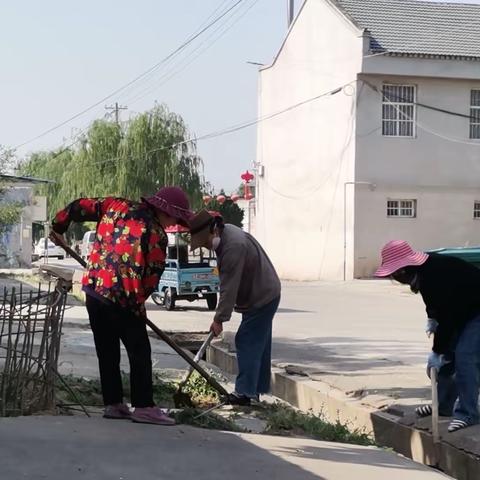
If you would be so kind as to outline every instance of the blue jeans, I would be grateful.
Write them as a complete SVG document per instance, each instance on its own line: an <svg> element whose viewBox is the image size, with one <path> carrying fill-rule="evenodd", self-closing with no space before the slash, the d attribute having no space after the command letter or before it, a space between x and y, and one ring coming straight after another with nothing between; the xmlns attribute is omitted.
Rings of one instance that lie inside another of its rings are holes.
<svg viewBox="0 0 480 480"><path fill-rule="evenodd" d="M242 315L242 321L235 337L235 343L237 356L238 370L235 387L236 393L252 398L270 392L271 366L272 322L280 301L279 297L268 304L260 308L246 312Z"/></svg>
<svg viewBox="0 0 480 480"><path fill-rule="evenodd" d="M438 381L438 388L439 414L442 416L450 417L453 413L455 403L457 399L458 395L455 379L455 369L454 356L452 353L450 362L439 369L437 381Z"/></svg>
<svg viewBox="0 0 480 480"><path fill-rule="evenodd" d="M457 340L452 357L452 362L445 365L439 370L438 381L439 414L443 416L451 416L453 411L453 417L466 422L471 425L479 423L480 419L478 409L480 362L480 317L479 315L465 325Z"/></svg>
<svg viewBox="0 0 480 480"><path fill-rule="evenodd" d="M453 418L465 421L469 424L475 424L479 423L478 401L479 391L480 359L480 315L467 323L459 336L455 351L455 380L458 394L458 398L455 404Z"/></svg>

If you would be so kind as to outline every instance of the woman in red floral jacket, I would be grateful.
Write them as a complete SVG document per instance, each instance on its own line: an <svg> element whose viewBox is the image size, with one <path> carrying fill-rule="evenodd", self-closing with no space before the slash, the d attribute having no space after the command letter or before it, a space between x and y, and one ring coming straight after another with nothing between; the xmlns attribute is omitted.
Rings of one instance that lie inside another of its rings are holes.
<svg viewBox="0 0 480 480"><path fill-rule="evenodd" d="M167 245L168 241L164 228L179 223L187 226L191 215L187 195L178 187L165 187L152 196L136 202L119 198L84 198L76 200L57 214L52 224L52 240L58 244L64 241L62 236L72 222L97 221L96 236L82 283L86 296L86 303L97 352L105 410L104 417L113 419L130 418L136 422L170 425L175 422L163 413L153 402L151 349L145 323L142 319L145 315L145 301L155 289L164 269ZM124 403L120 367L120 340L124 345L128 354L130 365L131 400L134 408L133 414Z"/></svg>

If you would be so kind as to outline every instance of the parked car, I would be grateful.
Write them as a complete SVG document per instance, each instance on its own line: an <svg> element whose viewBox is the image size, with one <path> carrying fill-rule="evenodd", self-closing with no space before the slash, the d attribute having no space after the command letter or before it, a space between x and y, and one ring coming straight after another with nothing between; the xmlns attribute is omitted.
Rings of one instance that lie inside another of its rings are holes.
<svg viewBox="0 0 480 480"><path fill-rule="evenodd" d="M81 256L84 260L88 260L91 251L93 247L93 245L95 238L96 231L87 231L84 235L82 242L81 249Z"/></svg>
<svg viewBox="0 0 480 480"><path fill-rule="evenodd" d="M56 245L49 239L44 237L39 239L34 249L34 255L39 258L48 257L55 257L59 259L64 259L65 253L62 248Z"/></svg>

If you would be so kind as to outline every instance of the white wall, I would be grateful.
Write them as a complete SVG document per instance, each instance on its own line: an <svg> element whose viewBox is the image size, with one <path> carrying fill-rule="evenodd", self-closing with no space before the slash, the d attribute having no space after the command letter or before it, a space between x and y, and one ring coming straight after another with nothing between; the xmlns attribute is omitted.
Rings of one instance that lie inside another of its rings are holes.
<svg viewBox="0 0 480 480"><path fill-rule="evenodd" d="M258 131L257 161L265 166L264 176L257 179L257 204L256 235L270 255L282 278L298 280L312 280L324 278L343 279L343 184L354 179L355 91L354 85L332 96L314 101L259 124ZM291 29L288 37L273 65L261 71L259 85L259 116L271 114L355 80L360 67L363 44L362 34L324 0L307 0ZM348 237L353 236L353 190L349 188L348 193ZM353 247L348 254L353 255Z"/></svg>
<svg viewBox="0 0 480 480"><path fill-rule="evenodd" d="M241 208L244 214L242 225L244 231L255 235L254 230L255 230L254 226L255 210L255 199L247 200L242 198L237 201L237 205Z"/></svg>
<svg viewBox="0 0 480 480"><path fill-rule="evenodd" d="M377 185L374 193L364 188L357 188L355 211L355 276L370 276L379 262L379 252L384 243L393 239L404 239L412 242L415 248L427 249L449 246L480 245L480 222L473 219L473 205L475 200L480 200L480 141L469 139L469 120L418 107L417 112L417 138L401 138L381 137L381 97L365 86L359 95L357 113L356 162L356 180L369 181ZM471 88L480 88L480 81L425 78L413 77L366 76L365 79L381 88L382 82L417 84L417 102L465 114L469 113L470 92ZM388 198L418 199L418 213L415 219L386 218L386 203Z"/></svg>
<svg viewBox="0 0 480 480"><path fill-rule="evenodd" d="M473 218L474 201L480 201L480 187L476 189L420 188L378 187L373 193L367 189L358 190L356 198L357 204L356 222L357 230L355 241L355 277L370 277L380 262L380 250L385 243L394 239L408 240L415 249L424 250L445 247L480 246L480 220ZM417 199L417 218L388 218L386 212L386 203L388 198Z"/></svg>

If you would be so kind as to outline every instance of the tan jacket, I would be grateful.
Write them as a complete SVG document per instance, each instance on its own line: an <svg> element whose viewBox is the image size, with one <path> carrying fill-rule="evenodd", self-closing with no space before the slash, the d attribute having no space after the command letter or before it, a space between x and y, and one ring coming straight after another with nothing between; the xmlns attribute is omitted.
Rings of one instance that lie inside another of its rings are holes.
<svg viewBox="0 0 480 480"><path fill-rule="evenodd" d="M254 237L235 226L227 224L221 236L221 242L216 252L220 278L220 297L214 321L221 322L229 321L234 309L239 312L245 312L261 308L280 296L281 286L278 276L269 258L261 246Z"/></svg>

